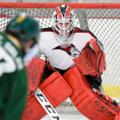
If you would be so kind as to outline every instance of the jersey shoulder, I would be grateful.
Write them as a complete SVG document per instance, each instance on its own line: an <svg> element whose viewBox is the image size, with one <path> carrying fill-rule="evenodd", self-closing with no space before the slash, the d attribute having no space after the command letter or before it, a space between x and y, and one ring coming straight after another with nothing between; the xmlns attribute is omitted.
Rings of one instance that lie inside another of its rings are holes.
<svg viewBox="0 0 120 120"><path fill-rule="evenodd" d="M75 38L74 36L74 38L76 42L76 43L80 43L79 42L84 44L84 45L88 42L90 41L90 44L92 39L93 41L94 42L91 42L96 44L97 42L97 44L103 52L104 47L102 42L99 40L98 39L91 31L87 30L83 30L79 28L75 28L74 33ZM90 46L92 46L91 43ZM81 40L80 41L80 39L81 39Z"/></svg>
<svg viewBox="0 0 120 120"><path fill-rule="evenodd" d="M96 40L97 38L92 31L88 30L84 30L77 27L75 27L73 32L74 34L78 33L79 34L80 33L86 35L88 35L95 38Z"/></svg>
<svg viewBox="0 0 120 120"><path fill-rule="evenodd" d="M48 28L44 28L40 30L40 32L41 36L40 34L41 38L44 37L44 39L47 38L47 39L53 36L54 32L52 28L53 27ZM49 36L49 37L48 38L48 36Z"/></svg>
<svg viewBox="0 0 120 120"><path fill-rule="evenodd" d="M58 44L56 40L56 36L53 30L51 29L53 28L44 28L46 29L41 29L40 37L39 44L39 48L42 53L46 52L46 50L51 50L55 47L59 45Z"/></svg>
<svg viewBox="0 0 120 120"><path fill-rule="evenodd" d="M11 40L10 41L6 34L2 33L0 33L0 74L14 72L14 71L23 69L24 65L23 63L21 50L18 50L16 46L13 44Z"/></svg>
<svg viewBox="0 0 120 120"><path fill-rule="evenodd" d="M88 43L92 40L95 40L96 42L96 37L92 32L87 30L83 30L79 28L75 28L74 30L73 37L74 35L72 43L80 52L87 44Z"/></svg>

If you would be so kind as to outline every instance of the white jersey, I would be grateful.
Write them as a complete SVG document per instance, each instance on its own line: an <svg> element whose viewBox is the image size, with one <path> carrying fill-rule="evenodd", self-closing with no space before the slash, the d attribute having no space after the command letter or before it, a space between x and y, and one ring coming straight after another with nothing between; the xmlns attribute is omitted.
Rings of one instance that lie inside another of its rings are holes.
<svg viewBox="0 0 120 120"><path fill-rule="evenodd" d="M41 32L40 36L39 45L40 52L46 56L47 58L47 59L53 67L63 70L65 70L74 65L73 58L74 57L79 55L81 51L90 40L95 39L89 32L78 32L71 34L71 36L67 38L66 42L63 42L64 37L63 39L60 35L59 35L52 31L47 31L49 32L45 31L47 32ZM71 46L68 52L65 49L69 47L70 46ZM72 47L73 46L75 47Z"/></svg>

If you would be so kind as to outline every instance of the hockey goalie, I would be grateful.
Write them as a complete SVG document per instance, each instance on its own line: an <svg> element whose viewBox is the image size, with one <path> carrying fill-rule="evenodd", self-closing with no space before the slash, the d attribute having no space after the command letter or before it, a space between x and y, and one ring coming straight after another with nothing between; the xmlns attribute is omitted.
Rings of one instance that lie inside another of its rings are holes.
<svg viewBox="0 0 120 120"><path fill-rule="evenodd" d="M113 100L109 96L105 96L101 88L102 79L101 76L105 69L105 56L102 43L89 31L84 31L78 28L74 27L75 15L73 10L67 5L59 5L55 10L53 14L53 27L41 30L41 36L39 42L39 49L40 53L44 55L46 59L41 59L40 57L36 56L31 60L27 66L28 72L29 93L26 108L23 116L23 120L40 120L46 113L42 107L38 102L33 93L38 88L40 88L51 103L55 107L59 106L65 99L69 97L79 112L83 113L85 116L91 120L120 120L120 115L119 117L120 112L119 105Z"/></svg>

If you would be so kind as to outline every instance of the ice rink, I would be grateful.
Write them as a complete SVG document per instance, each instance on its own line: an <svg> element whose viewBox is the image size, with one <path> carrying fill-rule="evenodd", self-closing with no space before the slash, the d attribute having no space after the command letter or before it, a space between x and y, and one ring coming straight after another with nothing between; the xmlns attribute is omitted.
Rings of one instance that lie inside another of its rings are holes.
<svg viewBox="0 0 120 120"><path fill-rule="evenodd" d="M63 119L64 120L90 120L86 118L81 114L76 113L74 114L60 114L60 115ZM47 116L42 119L43 120L52 120L48 117L50 116Z"/></svg>
<svg viewBox="0 0 120 120"><path fill-rule="evenodd" d="M60 106L59 108L58 106L56 110L60 116L63 120L90 120L84 116L80 113L79 113L75 107L71 106ZM47 115L42 119L40 120L51 120L49 116Z"/></svg>

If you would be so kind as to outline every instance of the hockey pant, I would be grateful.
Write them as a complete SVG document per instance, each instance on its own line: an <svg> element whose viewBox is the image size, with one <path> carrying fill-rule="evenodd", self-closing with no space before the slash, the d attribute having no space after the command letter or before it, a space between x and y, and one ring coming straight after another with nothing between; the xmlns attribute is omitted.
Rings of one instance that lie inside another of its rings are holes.
<svg viewBox="0 0 120 120"><path fill-rule="evenodd" d="M42 84L40 84L39 88L40 88L50 102L54 107L56 107L61 103L68 97L72 94L72 91L68 84L66 82L61 75L57 72L53 72ZM46 113L42 107L33 94L31 94L28 98L28 99L25 111L24 112L23 119L21 120L39 120L44 116L45 116Z"/></svg>
<svg viewBox="0 0 120 120"><path fill-rule="evenodd" d="M65 81L66 80L72 89L73 91L73 93L70 98L78 110L91 120L120 120L119 116L120 112L120 108L119 110L118 106L113 105L113 104L100 95L94 92L88 83L86 79L80 71L75 67L74 67L70 69L64 74Z"/></svg>

